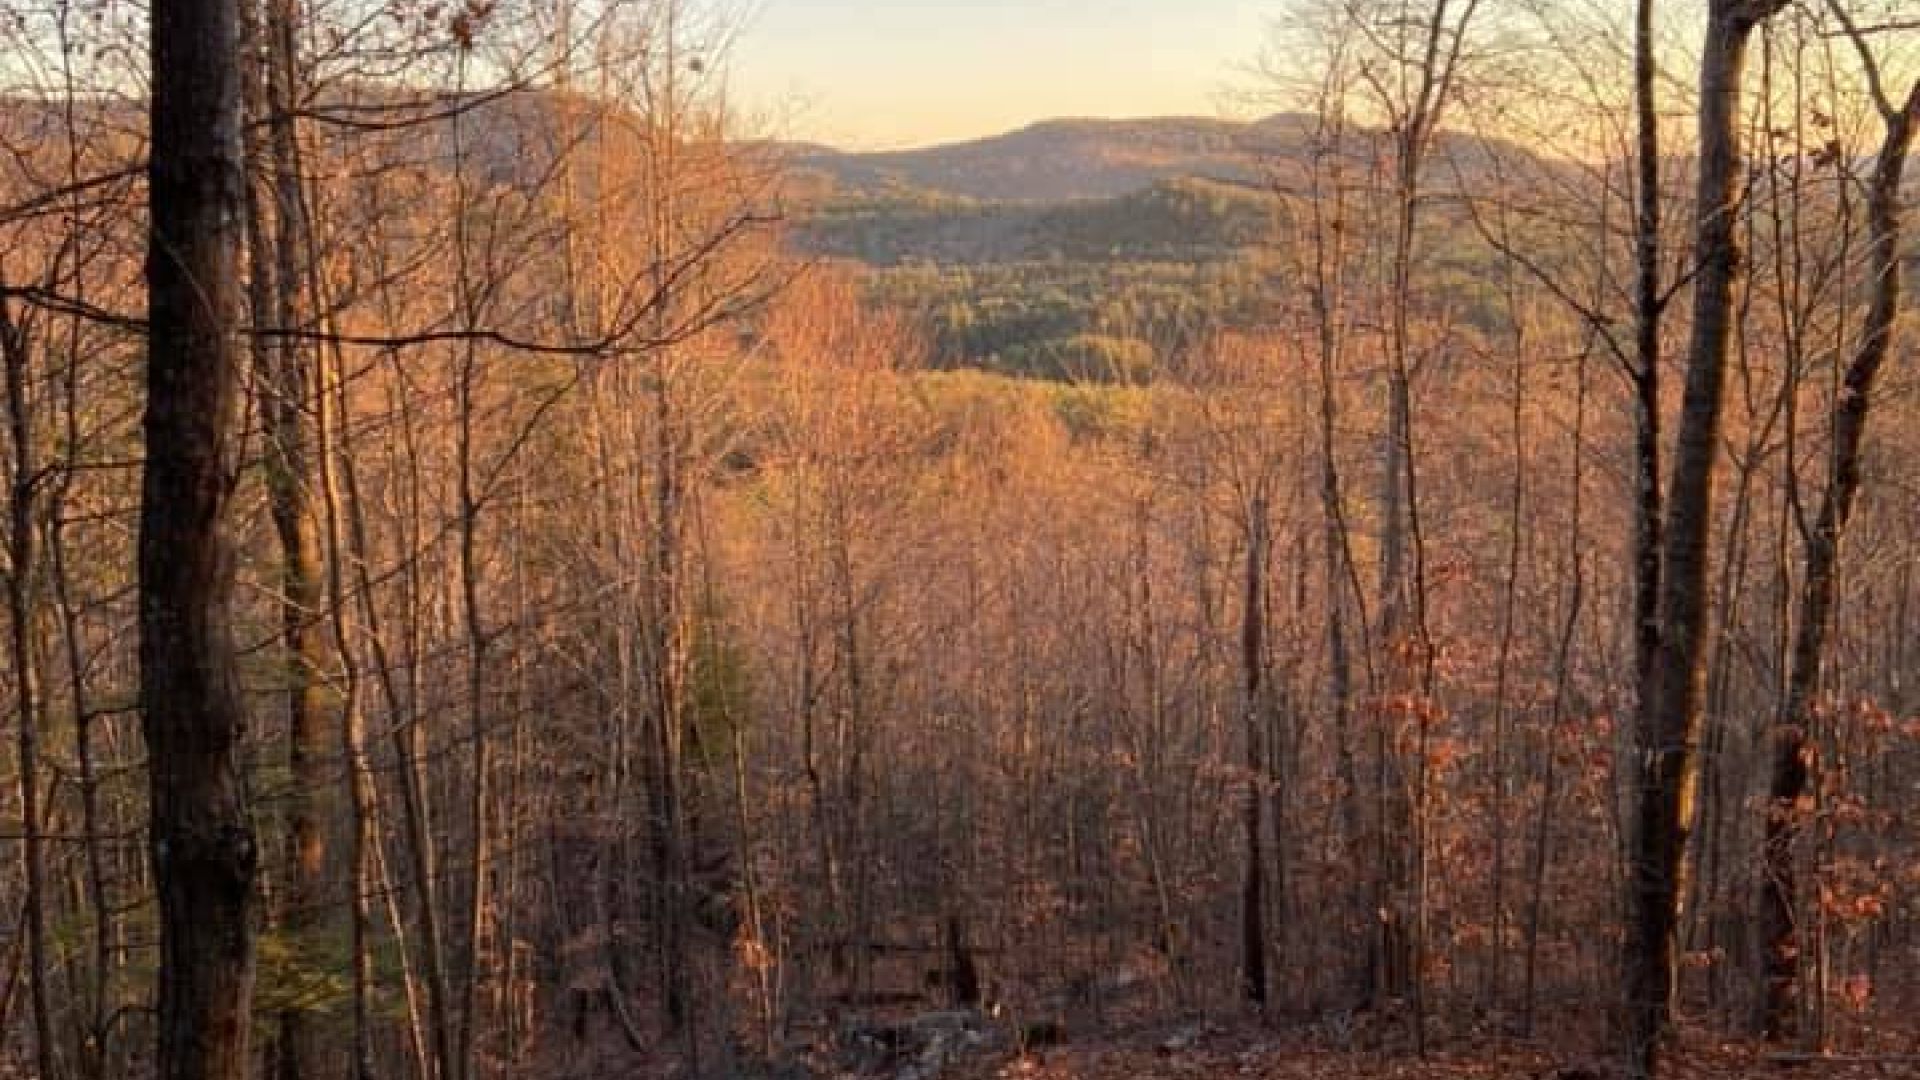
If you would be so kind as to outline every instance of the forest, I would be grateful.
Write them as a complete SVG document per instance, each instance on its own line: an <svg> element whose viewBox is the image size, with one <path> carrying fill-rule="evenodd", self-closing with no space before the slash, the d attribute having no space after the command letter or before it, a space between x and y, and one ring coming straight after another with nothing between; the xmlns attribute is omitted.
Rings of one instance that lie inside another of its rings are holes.
<svg viewBox="0 0 1920 1080"><path fill-rule="evenodd" d="M686 1078L1886 1076L1920 1068L1920 319L1902 281L1915 259L1908 157L1920 119L1920 26L1902 0L1275 0L1267 59L1236 76L1276 119L1255 139L1205 125L1191 170L1164 126L1043 125L1002 143L840 165L772 137L730 101L728 51L743 13L689 0L19 0L0 10L0 627L0 1075L56 1080L450 1080Z"/></svg>

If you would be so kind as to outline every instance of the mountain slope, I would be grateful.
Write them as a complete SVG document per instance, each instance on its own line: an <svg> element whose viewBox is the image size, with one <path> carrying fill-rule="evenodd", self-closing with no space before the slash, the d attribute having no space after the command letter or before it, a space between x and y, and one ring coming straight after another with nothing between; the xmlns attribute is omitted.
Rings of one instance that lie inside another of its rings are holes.
<svg viewBox="0 0 1920 1080"><path fill-rule="evenodd" d="M782 154L793 168L843 196L879 196L908 191L995 202L1046 203L1132 194L1174 178L1200 178L1244 185L1292 185L1302 178L1304 166L1319 149L1316 117L1285 112L1248 122L1198 118L1157 118L1126 120L1047 120L1001 135L953 144L878 153L843 152L808 144L788 144ZM1428 185L1435 190L1481 185L1502 172L1558 171L1565 166L1511 143L1443 132L1432 150ZM1354 128L1345 133L1345 154L1351 167L1363 170L1388 156L1387 131Z"/></svg>
<svg viewBox="0 0 1920 1080"><path fill-rule="evenodd" d="M1260 159L1272 154L1293 152L1306 143L1311 118L1284 115L1253 123L1193 118L1122 120L1050 120L994 137L922 149L877 153L844 153L803 147L793 156L796 166L828 176L842 191L872 194L907 188L973 199L1024 202L1047 202L1125 195L1178 176L1244 182L1258 179Z"/></svg>
<svg viewBox="0 0 1920 1080"><path fill-rule="evenodd" d="M971 264L1027 261L1170 262L1186 263L1233 258L1244 249L1277 241L1286 218L1283 200L1260 187L1187 176L1157 181L1144 189L1109 197L1084 197L1050 203L990 201L903 189L870 196L840 196L807 213L799 238L812 253L883 267L912 263Z"/></svg>
<svg viewBox="0 0 1920 1080"><path fill-rule="evenodd" d="M1298 201L1309 165L1322 150L1313 117L1284 114L1251 123L1177 118L1124 121L1051 120L986 140L886 154L843 154L812 147L785 147L781 155L804 175L792 236L801 250L861 266L873 303L908 315L927 331L933 363L1060 378L1150 378L1223 332L1267 326L1291 284ZM1492 320L1485 271L1491 256L1461 211L1443 202L1428 214L1423 269L1459 316L1473 324ZM1517 177L1578 183L1578 173L1509 145L1443 134L1427 182L1432 194L1508 185ZM1351 225L1360 232L1383 226L1387 179L1378 164L1390 159L1387 132L1351 130L1343 141L1343 181L1352 186Z"/></svg>

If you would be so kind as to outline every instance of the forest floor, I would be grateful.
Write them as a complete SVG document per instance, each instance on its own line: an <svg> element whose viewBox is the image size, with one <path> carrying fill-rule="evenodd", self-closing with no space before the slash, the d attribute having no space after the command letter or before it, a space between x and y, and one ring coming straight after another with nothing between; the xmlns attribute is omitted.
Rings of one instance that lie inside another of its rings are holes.
<svg viewBox="0 0 1920 1080"><path fill-rule="evenodd" d="M1335 1050L1253 1026L1208 1025L1058 1045L1021 1054L1006 1053L956 1061L940 1074L942 1080L1323 1080L1610 1080L1620 1072L1600 1055L1564 1052L1540 1043L1477 1044L1469 1040L1433 1051L1424 1060L1409 1054ZM1663 1063L1661 1076L1675 1080L1714 1080L1749 1077L1764 1080L1865 1080L1869 1078L1920 1077L1920 1056L1791 1058L1756 1044L1684 1037Z"/></svg>
<svg viewBox="0 0 1920 1080"><path fill-rule="evenodd" d="M1618 1080L1623 1070L1604 1045L1598 1021L1584 1037L1575 1018L1561 1017L1566 1036L1502 1038L1484 1031L1446 1032L1437 1022L1427 1055L1416 1055L1398 1023L1329 1029L1322 1024L1261 1023L1248 1016L1163 1021L1134 1018L1103 1027L1068 1030L1064 1024L1046 1024L1045 1045L1020 1048L1010 1044L1011 1024L968 1011L950 1010L843 1026L831 1038L792 1047L782 1063L753 1065L736 1059L692 1070L673 1054L636 1061L629 1047L610 1039L592 1039L537 1071L521 1075L549 1080L607 1080L611 1078L720 1076L775 1080ZM1686 1024L1661 1060L1661 1080L1920 1080L1920 1026L1909 1022L1892 1029L1849 1029L1849 1050L1825 1055L1794 1054L1755 1040L1720 1035L1704 1025Z"/></svg>

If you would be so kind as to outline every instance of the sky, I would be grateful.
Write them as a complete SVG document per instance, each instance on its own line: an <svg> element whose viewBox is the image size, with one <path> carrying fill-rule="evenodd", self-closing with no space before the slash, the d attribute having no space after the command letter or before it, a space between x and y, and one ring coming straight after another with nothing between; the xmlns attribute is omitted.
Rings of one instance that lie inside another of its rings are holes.
<svg viewBox="0 0 1920 1080"><path fill-rule="evenodd" d="M1248 71L1259 59L1276 0L754 0L732 49L730 88L734 103L770 135L863 150L903 148L995 134L1047 117L1222 116L1242 111L1234 99L1255 83Z"/></svg>

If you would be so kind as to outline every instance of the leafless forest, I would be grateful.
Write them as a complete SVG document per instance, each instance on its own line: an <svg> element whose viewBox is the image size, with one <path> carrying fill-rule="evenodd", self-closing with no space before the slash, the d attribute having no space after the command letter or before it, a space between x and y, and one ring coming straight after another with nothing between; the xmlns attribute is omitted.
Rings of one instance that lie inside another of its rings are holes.
<svg viewBox="0 0 1920 1080"><path fill-rule="evenodd" d="M1739 1047L1750 1065L1914 1067L1920 1002L1920 421L1907 158L1920 112L1920 24L1899 0L1276 0L1274 39L1247 92L1294 117L1292 147L1244 162L1274 222L1255 319L1165 348L1148 377L1039 380L933 363L921 313L875 301L858 267L797 252L790 235L812 200L782 145L729 105L727 44L740 15L671 0L15 0L0 11L0 359L4 359L5 647L0 666L0 1073L58 1080L492 1080L518 1077L1071 1075L1072 1047L1147 1037L1146 1075L1220 1032L1268 1040L1237 1075L1382 1075L1427 1059L1686 1076L1701 1048Z"/></svg>

